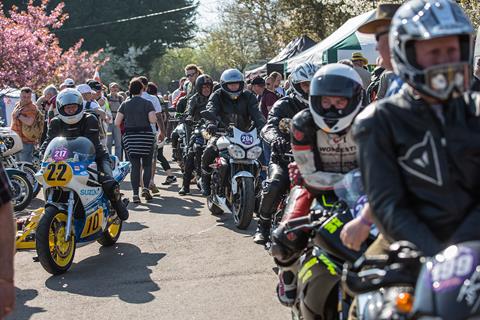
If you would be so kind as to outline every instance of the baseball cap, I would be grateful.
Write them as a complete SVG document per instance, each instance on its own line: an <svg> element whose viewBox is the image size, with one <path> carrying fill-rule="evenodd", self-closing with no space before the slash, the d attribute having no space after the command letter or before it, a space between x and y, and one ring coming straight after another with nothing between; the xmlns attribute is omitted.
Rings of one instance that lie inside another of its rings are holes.
<svg viewBox="0 0 480 320"><path fill-rule="evenodd" d="M99 82L95 80L89 80L88 82L87 80L87 85L90 86L91 89L98 91L102 90L102 84Z"/></svg>
<svg viewBox="0 0 480 320"><path fill-rule="evenodd" d="M95 93L95 91L93 91L91 87L87 84L81 84L75 88L82 94L91 93Z"/></svg>
<svg viewBox="0 0 480 320"><path fill-rule="evenodd" d="M251 81L252 86L253 85L263 85L264 87L265 83L265 80L261 77L257 77L255 78Z"/></svg>
<svg viewBox="0 0 480 320"><path fill-rule="evenodd" d="M75 84L74 80L70 78L66 78L62 84L63 86L68 87L74 87L75 85Z"/></svg>

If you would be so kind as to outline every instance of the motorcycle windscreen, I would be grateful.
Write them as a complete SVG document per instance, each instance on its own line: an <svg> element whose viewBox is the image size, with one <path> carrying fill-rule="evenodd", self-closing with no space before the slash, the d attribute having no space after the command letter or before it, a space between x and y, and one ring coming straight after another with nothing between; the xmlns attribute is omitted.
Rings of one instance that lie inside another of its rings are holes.
<svg viewBox="0 0 480 320"><path fill-rule="evenodd" d="M95 161L95 148L92 142L88 138L82 137L78 137L73 139L62 137L55 137L49 144L46 150L44 155L43 162L57 162L61 161L78 162L90 162Z"/></svg>
<svg viewBox="0 0 480 320"><path fill-rule="evenodd" d="M437 317L441 319L474 319L480 317L480 267L479 263L480 251L480 241L473 241L451 246L446 249L424 264L421 271L416 285L414 306L413 307L413 314L420 317L425 316Z"/></svg>

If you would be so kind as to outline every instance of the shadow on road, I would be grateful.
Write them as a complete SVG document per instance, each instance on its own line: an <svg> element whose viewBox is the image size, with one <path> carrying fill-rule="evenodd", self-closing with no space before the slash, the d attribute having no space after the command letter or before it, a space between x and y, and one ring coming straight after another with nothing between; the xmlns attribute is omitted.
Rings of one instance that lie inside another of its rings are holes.
<svg viewBox="0 0 480 320"><path fill-rule="evenodd" d="M150 211L151 213L164 214L173 214L192 217L199 216L199 214L204 205L204 202L189 198L175 197L168 197L155 198L149 202L144 202L140 204L130 204L128 207L140 212L145 211Z"/></svg>
<svg viewBox="0 0 480 320"><path fill-rule="evenodd" d="M31 307L26 305L26 301L27 302L34 299L38 296L38 291L33 289L27 289L21 290L23 289L16 288L15 292L16 294L16 306L15 310L13 314L6 318L8 320L26 320L30 319L32 315L39 313L46 312L46 310L42 308L38 307Z"/></svg>
<svg viewBox="0 0 480 320"><path fill-rule="evenodd" d="M235 225L234 220L231 214L224 214L222 215L217 217L217 220L218 226L226 228L231 230L237 233L242 234L248 237L253 237L256 227L257 223L256 222L253 218L248 228L244 230L238 229Z"/></svg>
<svg viewBox="0 0 480 320"><path fill-rule="evenodd" d="M96 256L90 257L73 265L69 272L60 276L53 276L47 279L45 285L51 290L67 292L84 296L99 297L110 297L117 296L121 300L128 303L137 304L147 303L155 299L151 292L160 290L160 288L150 277L151 271L148 267L156 266L159 260L167 255L164 253L142 253L140 249L135 245L123 243L119 243L112 247L99 247L100 254Z"/></svg>
<svg viewBox="0 0 480 320"><path fill-rule="evenodd" d="M149 227L145 225L138 222L125 222L124 220L122 227L122 232L129 231L141 231L141 230L149 228Z"/></svg>

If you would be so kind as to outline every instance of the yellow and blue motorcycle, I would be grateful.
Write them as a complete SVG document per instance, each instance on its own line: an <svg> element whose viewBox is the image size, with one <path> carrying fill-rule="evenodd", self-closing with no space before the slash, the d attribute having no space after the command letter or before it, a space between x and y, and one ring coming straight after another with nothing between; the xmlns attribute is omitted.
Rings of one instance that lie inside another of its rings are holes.
<svg viewBox="0 0 480 320"><path fill-rule="evenodd" d="M105 246L112 246L118 239L122 229L122 222L117 215L103 191L101 184L98 179L95 160L95 148L91 141L84 137L69 139L62 137L56 137L49 144L45 152L41 167L36 176L37 180L42 184L46 201L45 210L36 227L35 239L36 249L40 263L46 271L52 274L60 274L66 272L70 267L73 261L77 244L83 244L96 241ZM112 168L114 178L119 182L123 181L125 177L130 171L130 162L119 162L118 158L112 156Z"/></svg>

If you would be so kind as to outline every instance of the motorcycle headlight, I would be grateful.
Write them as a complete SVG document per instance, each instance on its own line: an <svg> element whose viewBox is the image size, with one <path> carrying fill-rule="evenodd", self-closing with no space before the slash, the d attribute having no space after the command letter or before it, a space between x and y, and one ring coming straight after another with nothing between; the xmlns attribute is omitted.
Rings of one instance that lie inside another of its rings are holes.
<svg viewBox="0 0 480 320"><path fill-rule="evenodd" d="M240 146L236 145L229 145L228 147L228 151L230 156L235 159L241 159L245 158L245 151Z"/></svg>
<svg viewBox="0 0 480 320"><path fill-rule="evenodd" d="M262 152L262 148L258 146L256 146L247 151L247 158L252 160L256 160L261 154Z"/></svg>

